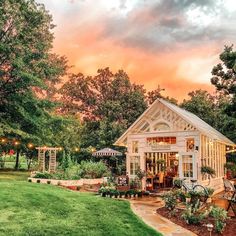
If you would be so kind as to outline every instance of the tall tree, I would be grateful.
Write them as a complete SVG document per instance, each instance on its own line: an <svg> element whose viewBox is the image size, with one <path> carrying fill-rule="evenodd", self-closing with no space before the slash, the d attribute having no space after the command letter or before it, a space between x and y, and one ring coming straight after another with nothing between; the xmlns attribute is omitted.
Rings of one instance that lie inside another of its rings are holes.
<svg viewBox="0 0 236 236"><path fill-rule="evenodd" d="M225 46L224 50L220 55L219 57L221 61L222 62L213 67L212 72L213 77L211 79L211 83L216 87L217 91L218 91L227 98L227 103L224 104L224 114L226 115L225 120L224 127L224 131L230 138L236 142L236 135L234 131L236 130L236 51L233 51L233 45L229 46Z"/></svg>
<svg viewBox="0 0 236 236"><path fill-rule="evenodd" d="M195 114L206 122L214 127L216 127L216 116L218 112L217 109L218 109L216 103L216 97L213 96L206 91L201 89L199 90L193 91L189 93L188 94L190 98L191 99L187 100L186 99L182 102L181 107Z"/></svg>
<svg viewBox="0 0 236 236"><path fill-rule="evenodd" d="M51 117L49 111L55 106L44 97L50 97L55 91L55 85L65 73L67 68L66 59L55 54L51 53L53 38L52 30L54 26L51 17L42 4L38 4L33 0L2 0L0 4L0 135L18 138L23 141L28 139L39 140L43 139L41 132L43 126L46 127L48 121ZM16 162L16 169L18 165Z"/></svg>
<svg viewBox="0 0 236 236"><path fill-rule="evenodd" d="M153 91L148 91L146 98L147 101L150 106L156 99L161 98L162 98L172 103L177 105L178 101L174 98L172 98L168 96L164 96L160 93L163 91L165 91L165 89L161 88L159 84L157 88L158 89L151 90Z"/></svg>
<svg viewBox="0 0 236 236"><path fill-rule="evenodd" d="M61 90L64 107L62 108L62 112L68 113L69 112L75 113L79 112L86 123L84 134L89 134L90 137L84 139L87 143L83 146L95 144L99 147L102 146L111 145L117 137L135 121L143 112L146 109L147 105L145 101L145 91L142 86L131 83L127 74L121 70L114 74L107 68L103 69L99 69L97 75L92 77L83 75L83 74L72 75L69 81L65 83ZM106 137L104 137L104 132L108 133ZM94 139L91 138L95 135ZM99 140L98 137L102 137Z"/></svg>

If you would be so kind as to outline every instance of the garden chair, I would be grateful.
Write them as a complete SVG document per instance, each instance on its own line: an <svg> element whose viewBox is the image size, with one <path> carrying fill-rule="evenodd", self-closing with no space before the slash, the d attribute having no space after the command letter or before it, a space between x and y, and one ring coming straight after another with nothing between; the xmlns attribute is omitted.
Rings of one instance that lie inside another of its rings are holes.
<svg viewBox="0 0 236 236"><path fill-rule="evenodd" d="M157 182L159 185L160 188L162 184L164 188L164 172L161 172L158 174L159 178L157 181Z"/></svg>
<svg viewBox="0 0 236 236"><path fill-rule="evenodd" d="M229 199L231 199L232 195L236 192L236 190L233 183L227 179L223 178L224 188L224 193L223 197Z"/></svg>

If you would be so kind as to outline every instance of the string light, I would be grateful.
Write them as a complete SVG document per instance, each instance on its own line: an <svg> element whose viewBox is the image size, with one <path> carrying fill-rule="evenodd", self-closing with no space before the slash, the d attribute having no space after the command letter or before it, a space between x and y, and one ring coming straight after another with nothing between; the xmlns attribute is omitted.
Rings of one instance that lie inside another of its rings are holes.
<svg viewBox="0 0 236 236"><path fill-rule="evenodd" d="M6 141L5 137L4 139L3 137L1 140L2 143L5 143Z"/></svg>
<svg viewBox="0 0 236 236"><path fill-rule="evenodd" d="M79 150L79 148L75 148L75 151L78 152Z"/></svg>
<svg viewBox="0 0 236 236"><path fill-rule="evenodd" d="M18 141L15 141L14 144L16 146L20 144Z"/></svg>
<svg viewBox="0 0 236 236"><path fill-rule="evenodd" d="M33 144L31 143L29 143L28 146L28 148L33 148Z"/></svg>

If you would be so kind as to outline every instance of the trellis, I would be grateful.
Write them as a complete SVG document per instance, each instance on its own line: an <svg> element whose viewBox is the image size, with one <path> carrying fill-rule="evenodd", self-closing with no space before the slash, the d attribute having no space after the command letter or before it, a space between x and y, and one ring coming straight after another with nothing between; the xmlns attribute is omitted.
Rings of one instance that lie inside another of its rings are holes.
<svg viewBox="0 0 236 236"><path fill-rule="evenodd" d="M132 133L136 133L149 132L150 130L150 126L156 125L155 121L159 120L166 121L172 124L172 130L179 131L193 131L197 129L194 126L190 124L167 107L160 103L159 102L158 106L154 107L151 109L149 111L140 122L137 123L133 129Z"/></svg>
<svg viewBox="0 0 236 236"><path fill-rule="evenodd" d="M38 170L44 172L46 171L46 165L45 167L46 161L45 163L46 154L47 150L49 153L49 161L48 172L51 173L55 172L56 170L56 154L58 150L62 150L60 148L52 147L36 147L36 148L38 151Z"/></svg>

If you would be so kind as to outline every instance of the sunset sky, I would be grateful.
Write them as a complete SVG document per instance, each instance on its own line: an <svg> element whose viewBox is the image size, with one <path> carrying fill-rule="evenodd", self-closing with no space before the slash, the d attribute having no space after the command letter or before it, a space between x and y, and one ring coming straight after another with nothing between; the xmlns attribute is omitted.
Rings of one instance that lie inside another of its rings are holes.
<svg viewBox="0 0 236 236"><path fill-rule="evenodd" d="M54 29L55 34L54 51L66 56L73 67L72 72L81 72L87 75L95 74L98 68L110 67L113 72L122 69L127 72L132 82L145 85L146 90L156 89L158 84L166 89L165 94L176 98L180 101L187 97L187 93L193 90L201 88L212 92L214 88L210 85L211 69L219 61L218 56L225 44L231 45L236 43L236 0L228 0L222 1L212 0L89 0L36 0L40 3L43 3L53 16L54 23L58 26Z"/></svg>

